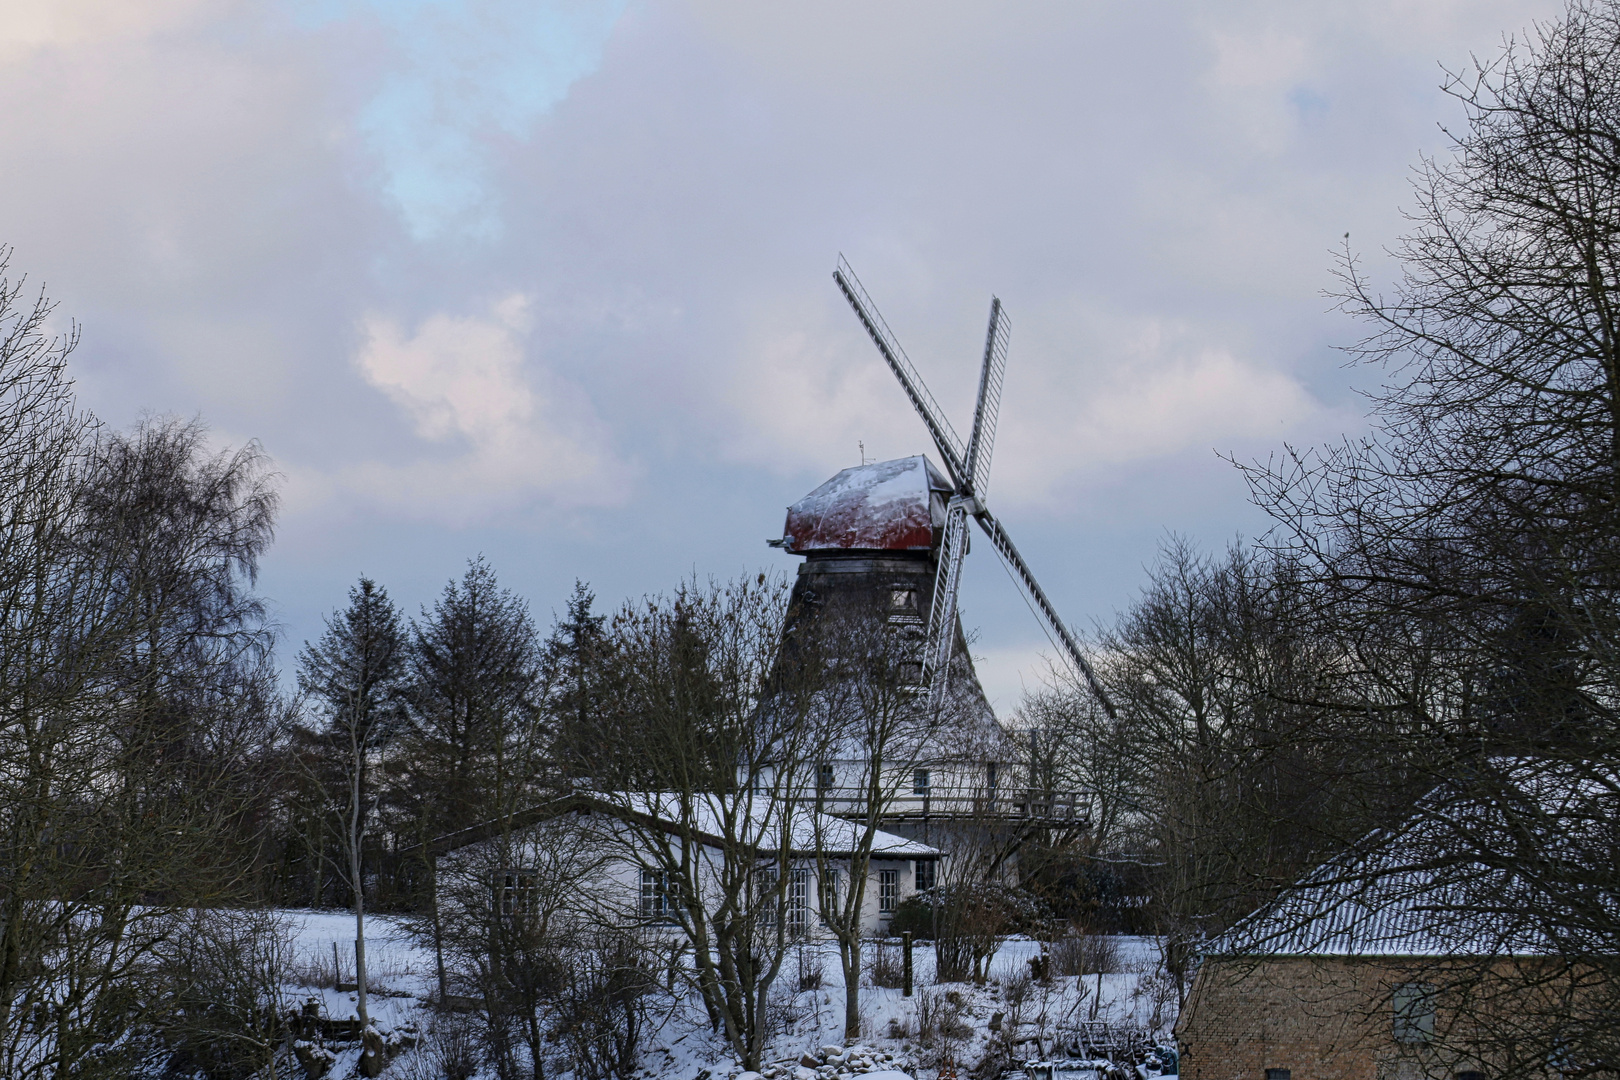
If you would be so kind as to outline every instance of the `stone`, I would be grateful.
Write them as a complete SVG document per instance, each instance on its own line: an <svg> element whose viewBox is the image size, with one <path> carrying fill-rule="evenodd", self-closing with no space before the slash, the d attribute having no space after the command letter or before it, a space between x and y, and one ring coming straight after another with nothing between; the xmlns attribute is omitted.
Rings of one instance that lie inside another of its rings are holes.
<svg viewBox="0 0 1620 1080"><path fill-rule="evenodd" d="M324 1047L313 1041L300 1039L294 1042L293 1047L294 1055L304 1070L308 1080L319 1080L329 1071L336 1060L336 1055Z"/></svg>

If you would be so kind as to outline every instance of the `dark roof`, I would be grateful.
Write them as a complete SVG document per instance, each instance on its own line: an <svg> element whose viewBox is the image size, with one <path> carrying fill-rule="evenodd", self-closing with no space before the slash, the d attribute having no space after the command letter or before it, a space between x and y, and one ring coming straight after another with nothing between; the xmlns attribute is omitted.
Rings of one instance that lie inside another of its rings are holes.
<svg viewBox="0 0 1620 1080"><path fill-rule="evenodd" d="M1373 832L1344 854L1320 867L1210 945L1207 955L1396 957L1547 955L1568 945L1559 905L1577 902L1578 882L1589 876L1578 867L1605 858L1617 808L1616 777L1599 767L1533 760L1497 761L1488 766L1494 775L1484 784L1464 780L1441 786L1420 801L1415 813L1397 828ZM1529 879L1521 868L1563 865L1577 867L1574 875Z"/></svg>

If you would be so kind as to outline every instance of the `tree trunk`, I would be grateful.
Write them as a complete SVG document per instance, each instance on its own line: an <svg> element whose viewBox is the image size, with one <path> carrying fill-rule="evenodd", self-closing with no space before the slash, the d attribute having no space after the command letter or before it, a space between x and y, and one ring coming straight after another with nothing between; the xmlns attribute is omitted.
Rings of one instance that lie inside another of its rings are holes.
<svg viewBox="0 0 1620 1080"><path fill-rule="evenodd" d="M356 964L357 1013L362 1030L370 1024L368 1006L365 943L363 882L361 874L362 815L360 755L364 752L355 745L356 765L351 775L351 817L349 833L349 859L356 924L355 956Z"/></svg>
<svg viewBox="0 0 1620 1080"><path fill-rule="evenodd" d="M845 1002L844 1037L846 1044L852 1044L860 1039L860 985L861 951L858 929L856 934L840 938L839 948L845 983Z"/></svg>

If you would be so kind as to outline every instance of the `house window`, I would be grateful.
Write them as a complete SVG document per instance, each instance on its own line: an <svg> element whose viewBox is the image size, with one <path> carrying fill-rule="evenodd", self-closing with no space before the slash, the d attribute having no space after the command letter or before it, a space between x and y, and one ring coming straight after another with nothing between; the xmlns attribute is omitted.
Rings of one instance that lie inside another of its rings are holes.
<svg viewBox="0 0 1620 1080"><path fill-rule="evenodd" d="M878 875L878 904L880 914L892 914L896 909L898 898L898 870L879 870Z"/></svg>
<svg viewBox="0 0 1620 1080"><path fill-rule="evenodd" d="M829 763L819 765L817 776L817 791L827 791L834 787L836 777L834 765Z"/></svg>
<svg viewBox="0 0 1620 1080"><path fill-rule="evenodd" d="M1423 1044L1432 1041L1434 1030L1435 1008L1434 1002L1435 986L1423 983L1405 983L1394 986L1392 994L1393 1036L1397 1042L1412 1044Z"/></svg>
<svg viewBox="0 0 1620 1080"><path fill-rule="evenodd" d="M996 762L992 761L987 763L986 768L986 784L988 789L992 792L996 790L998 782L998 767Z"/></svg>
<svg viewBox="0 0 1620 1080"><path fill-rule="evenodd" d="M937 883L937 863L931 860L915 862L914 881L916 890L920 892L934 887Z"/></svg>
<svg viewBox="0 0 1620 1080"><path fill-rule="evenodd" d="M809 886L812 872L807 868L794 868L790 873L788 896L788 930L793 937L803 937L809 929Z"/></svg>
<svg viewBox="0 0 1620 1080"><path fill-rule="evenodd" d="M643 869L641 873L641 915L650 920L667 922L672 921L673 911L670 899L672 881L667 871L651 869Z"/></svg>
<svg viewBox="0 0 1620 1080"><path fill-rule="evenodd" d="M824 910L836 910L838 899L839 871L835 868L829 867L823 871L820 888L821 892L820 901Z"/></svg>
<svg viewBox="0 0 1620 1080"><path fill-rule="evenodd" d="M1291 1080L1291 1070L1286 1068L1269 1068L1265 1070L1266 1080Z"/></svg>
<svg viewBox="0 0 1620 1080"><path fill-rule="evenodd" d="M508 920L520 921L533 912L535 905L535 877L533 873L520 870L507 870L498 872L495 885L496 905L501 915Z"/></svg>
<svg viewBox="0 0 1620 1080"><path fill-rule="evenodd" d="M913 778L913 795L926 796L930 793L930 770L923 768L914 769Z"/></svg>

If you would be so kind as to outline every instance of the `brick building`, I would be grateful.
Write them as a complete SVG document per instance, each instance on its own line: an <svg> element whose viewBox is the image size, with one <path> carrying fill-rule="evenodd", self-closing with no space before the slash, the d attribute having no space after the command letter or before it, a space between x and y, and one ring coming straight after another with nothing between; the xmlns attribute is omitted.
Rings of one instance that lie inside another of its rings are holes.
<svg viewBox="0 0 1620 1080"><path fill-rule="evenodd" d="M1545 1033L1586 1001L1610 996L1595 963L1575 957L1548 927L1546 896L1535 896L1509 859L1489 857L1490 838L1509 835L1494 800L1443 789L1423 800L1405 825L1369 836L1344 855L1324 865L1207 948L1176 1029L1185 1080L1491 1080L1502 1075L1558 1075ZM1528 775L1520 787L1545 829L1532 843L1549 852L1590 824L1614 821L1613 789L1589 801L1577 785L1551 770ZM1569 810L1584 801L1579 820Z"/></svg>

